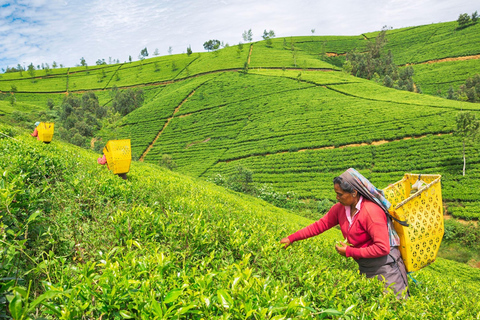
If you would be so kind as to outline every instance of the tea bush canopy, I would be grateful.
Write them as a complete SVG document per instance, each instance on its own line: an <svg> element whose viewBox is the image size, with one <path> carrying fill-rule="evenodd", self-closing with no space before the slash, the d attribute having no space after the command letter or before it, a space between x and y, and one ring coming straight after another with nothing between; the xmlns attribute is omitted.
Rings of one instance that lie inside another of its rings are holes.
<svg viewBox="0 0 480 320"><path fill-rule="evenodd" d="M368 319L406 319L477 318L480 312L478 304L480 271L465 265L441 259L414 274L418 284L410 283L411 298L406 301L398 301L393 293L383 294L383 284L359 275L355 263L336 254L333 245L342 236L337 229L284 250L278 244L280 238L312 222L257 199L149 164L133 162L127 180L120 179L96 163L97 154L57 141L45 146L17 128L2 125L0 142L5 153L0 154L2 197L2 261L2 278L15 272L22 276L20 282L6 281L1 292L23 303L10 304L10 313L18 315L62 316L100 318L189 318L206 317L301 318L337 316ZM32 284L43 292L37 299L25 289Z"/></svg>

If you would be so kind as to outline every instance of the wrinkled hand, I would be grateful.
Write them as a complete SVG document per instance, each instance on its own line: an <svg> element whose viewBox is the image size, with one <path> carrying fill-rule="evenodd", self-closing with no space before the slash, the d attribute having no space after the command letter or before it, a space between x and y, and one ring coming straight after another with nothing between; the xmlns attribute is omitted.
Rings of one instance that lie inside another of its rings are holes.
<svg viewBox="0 0 480 320"><path fill-rule="evenodd" d="M284 248L286 249L291 243L288 237L284 237L286 238L281 239L280 243L283 244L285 244Z"/></svg>
<svg viewBox="0 0 480 320"><path fill-rule="evenodd" d="M345 256L346 256L346 249L348 246L347 244L341 241L335 245L336 252L337 251L340 255Z"/></svg>

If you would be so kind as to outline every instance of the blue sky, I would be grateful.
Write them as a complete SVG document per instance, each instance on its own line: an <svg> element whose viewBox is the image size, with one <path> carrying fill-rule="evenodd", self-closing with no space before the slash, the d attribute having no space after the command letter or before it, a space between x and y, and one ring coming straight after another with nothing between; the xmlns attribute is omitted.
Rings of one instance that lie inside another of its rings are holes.
<svg viewBox="0 0 480 320"><path fill-rule="evenodd" d="M88 65L94 65L98 59L128 61L130 55L136 61L141 50L146 47L151 57L157 48L159 55L167 55L171 46L173 54L184 53L189 45L194 52L204 51L203 43L211 38L233 45L243 41L241 33L252 28L254 42L260 40L264 30L274 30L276 37L310 35L313 28L316 35L354 35L379 30L385 25L397 28L456 20L461 13L471 14L480 8L479 1L452 0L339 0L335 1L315 0L133 0L27 0L10 1L0 0L0 71L8 66L28 66L31 62L36 66L46 62L51 66L54 61L59 65L70 67L80 64L80 58L84 57Z"/></svg>

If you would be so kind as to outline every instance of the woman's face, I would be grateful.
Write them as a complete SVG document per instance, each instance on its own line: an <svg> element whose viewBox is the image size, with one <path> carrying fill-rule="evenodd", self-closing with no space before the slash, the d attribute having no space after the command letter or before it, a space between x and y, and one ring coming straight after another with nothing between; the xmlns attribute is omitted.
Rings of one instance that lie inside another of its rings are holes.
<svg viewBox="0 0 480 320"><path fill-rule="evenodd" d="M356 198L354 197L354 193L356 196L356 191L352 191L354 192L352 193L347 192L342 189L341 188L339 184L334 184L334 189L336 194L336 198L338 202L345 206L351 206L351 205L356 203Z"/></svg>

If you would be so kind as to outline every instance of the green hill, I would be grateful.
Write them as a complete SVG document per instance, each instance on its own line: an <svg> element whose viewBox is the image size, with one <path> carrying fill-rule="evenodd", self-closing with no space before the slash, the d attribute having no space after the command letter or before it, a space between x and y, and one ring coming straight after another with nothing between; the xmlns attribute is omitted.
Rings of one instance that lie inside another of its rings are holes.
<svg viewBox="0 0 480 320"><path fill-rule="evenodd" d="M127 180L120 179L96 163L97 154L56 141L46 145L8 126L2 126L2 132L13 137L0 139L3 151L0 155L2 208L1 231L2 284L1 299L8 289L13 290L17 320L29 306L36 316L63 318L173 318L205 318L298 319L334 317L357 319L475 319L480 313L478 304L480 271L461 264L441 259L414 274L418 284L410 283L411 299L399 302L392 293L384 295L381 283L360 277L353 261L339 256L334 249L334 243L342 234L336 229L283 250L278 243L280 238L312 222L259 200L148 164L133 162ZM30 305L25 305L28 292L14 285L13 274L17 274L19 285L30 288Z"/></svg>
<svg viewBox="0 0 480 320"><path fill-rule="evenodd" d="M97 133L97 139L131 138L134 158L156 164L166 154L171 156L179 171L193 176L207 178L219 174L227 175L240 165L253 171L256 184L271 183L275 189L284 192L293 191L303 198L333 198L327 183L331 172L340 172L346 167L355 167L382 187L398 180L405 172L438 173L443 176L444 196L447 212L459 218L476 219L480 216L480 203L467 186L478 184L479 146L467 146L467 176L461 176L462 162L461 145L453 135L456 114L463 109L478 113L478 105L394 90L340 72L340 67L326 62L341 62L341 54L354 49L362 52L379 32L355 36L317 36L282 38L229 47L214 52L166 56L121 64L48 70L37 70L33 76L26 72L0 75L0 112L2 121L34 121L54 115L47 105L59 107L66 92L76 95L91 89L97 95L100 105L107 106L112 103L111 88L144 88L146 101L143 106ZM450 85L458 85L480 70L479 60L456 61L455 58L479 54L480 48L476 45L479 23L459 30L456 21L387 31L387 48L392 51L398 65L414 64L418 84L430 93L445 92ZM336 53L339 60L321 60L326 53ZM420 63L446 58L454 61L427 64Z"/></svg>
<svg viewBox="0 0 480 320"><path fill-rule="evenodd" d="M441 174L445 212L459 218L477 221L480 217L480 200L475 189L480 179L479 144L466 145L467 173L462 177L462 144L454 135L456 114L467 110L478 116L479 104L442 99L451 84L454 88L479 71L478 24L459 30L454 22L388 30L386 48L391 50L398 66L414 65L416 81L425 94L393 90L370 81L350 76L341 71L346 51L364 51L379 32L350 36L315 36L282 38L223 48L214 52L165 56L129 63L12 73L0 74L0 123L1 132L14 138L0 138L2 240L0 305L6 303L2 293L13 286L12 274L20 274L25 288L32 279L31 299L44 291L53 307L43 315L63 310L65 318L142 318L220 317L221 313L236 318L270 318L344 315L354 318L391 319L393 312L399 318L478 318L478 270L443 259L415 274L421 286L412 286L413 298L404 304L381 294L382 287L358 276L354 262L339 258L331 245L339 236L338 230L281 251L277 240L311 221L252 198L204 182L220 174L226 178L241 167L252 171L254 183L271 185L277 192L292 192L304 199L334 199L331 180L350 166L357 169L381 189L401 179L406 172ZM110 139L131 138L134 162L127 181L121 181L96 164L96 154L60 142L61 120L57 118L66 97L80 97L91 90L110 114L99 120L103 127L89 143L98 150ZM122 117L111 112L115 89L143 89L145 101L141 107ZM24 133L36 120L55 120L57 132L51 145L42 145ZM179 173L172 173L156 166L166 154L172 158ZM18 288L18 301L28 294Z"/></svg>

